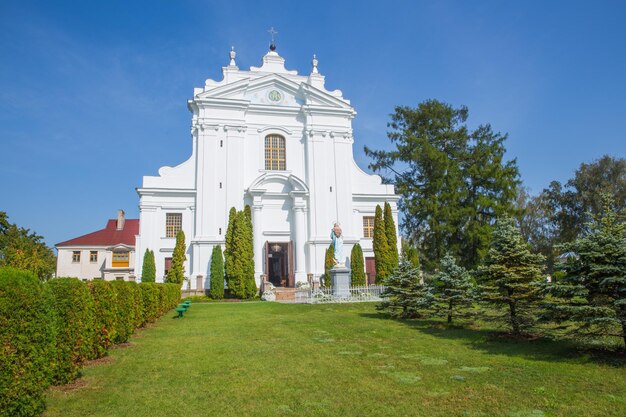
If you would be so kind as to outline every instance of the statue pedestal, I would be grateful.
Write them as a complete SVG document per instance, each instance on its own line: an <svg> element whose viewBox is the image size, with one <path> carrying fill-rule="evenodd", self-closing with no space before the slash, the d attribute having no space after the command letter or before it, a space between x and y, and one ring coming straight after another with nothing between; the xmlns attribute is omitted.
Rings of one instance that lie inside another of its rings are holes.
<svg viewBox="0 0 626 417"><path fill-rule="evenodd" d="M342 298L346 298L350 297L351 269L344 266L335 266L329 270L331 277L331 281L333 293L333 296Z"/></svg>

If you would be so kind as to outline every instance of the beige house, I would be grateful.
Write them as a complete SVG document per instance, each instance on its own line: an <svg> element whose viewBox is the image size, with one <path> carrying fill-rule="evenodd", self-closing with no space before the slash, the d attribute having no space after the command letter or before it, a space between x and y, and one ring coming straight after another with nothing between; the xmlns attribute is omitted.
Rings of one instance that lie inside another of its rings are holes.
<svg viewBox="0 0 626 417"><path fill-rule="evenodd" d="M105 228L94 232L59 243L55 245L58 252L56 277L75 277L85 280L99 279L112 280L135 280L134 270L135 258L135 239L139 231L139 219L125 219L123 210L118 210L118 219L109 219Z"/></svg>

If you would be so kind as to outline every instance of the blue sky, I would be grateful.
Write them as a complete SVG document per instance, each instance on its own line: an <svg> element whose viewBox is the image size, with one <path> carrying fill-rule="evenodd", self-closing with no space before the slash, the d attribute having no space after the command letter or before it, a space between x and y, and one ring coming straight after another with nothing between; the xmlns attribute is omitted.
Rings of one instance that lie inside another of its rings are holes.
<svg viewBox="0 0 626 417"><path fill-rule="evenodd" d="M588 162L605 154L626 157L626 137L623 126L626 116L626 2L620 1L380 1L376 2L190 1L0 1L0 185L0 211L7 211L12 221L37 231L51 244L99 229L122 207L129 217L138 217L136 188L144 175L155 175L160 166L179 164L191 154L190 117L185 102L207 78L219 79L231 45L235 45L239 68L259 65L269 43L268 26L276 27L278 51L286 60L286 67L308 75L312 53L316 53L328 88L341 89L359 113L353 123L355 134L355 158L363 169L368 165L362 146L389 147L386 124L395 105L416 105L429 97L470 108L470 126L490 122L494 130L510 134L506 143L509 158L517 158L524 184L537 193L553 180L566 181L582 162Z"/></svg>

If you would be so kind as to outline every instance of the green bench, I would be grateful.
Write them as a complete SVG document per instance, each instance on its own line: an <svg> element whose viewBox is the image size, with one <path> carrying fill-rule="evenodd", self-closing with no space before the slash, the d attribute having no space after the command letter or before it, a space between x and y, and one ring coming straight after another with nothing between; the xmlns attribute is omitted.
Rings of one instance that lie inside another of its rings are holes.
<svg viewBox="0 0 626 417"><path fill-rule="evenodd" d="M184 317L183 314L187 309L183 307L179 307L175 309L175 310L178 314L176 318L182 318Z"/></svg>

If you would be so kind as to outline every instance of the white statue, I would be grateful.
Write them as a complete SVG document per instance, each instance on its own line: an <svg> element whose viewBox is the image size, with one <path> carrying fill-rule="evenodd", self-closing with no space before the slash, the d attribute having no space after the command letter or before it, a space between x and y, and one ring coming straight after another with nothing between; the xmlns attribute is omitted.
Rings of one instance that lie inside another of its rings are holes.
<svg viewBox="0 0 626 417"><path fill-rule="evenodd" d="M339 222L335 222L332 230L331 228L331 238L334 249L334 261L336 266L345 266L345 261L343 249L343 239L342 230Z"/></svg>

